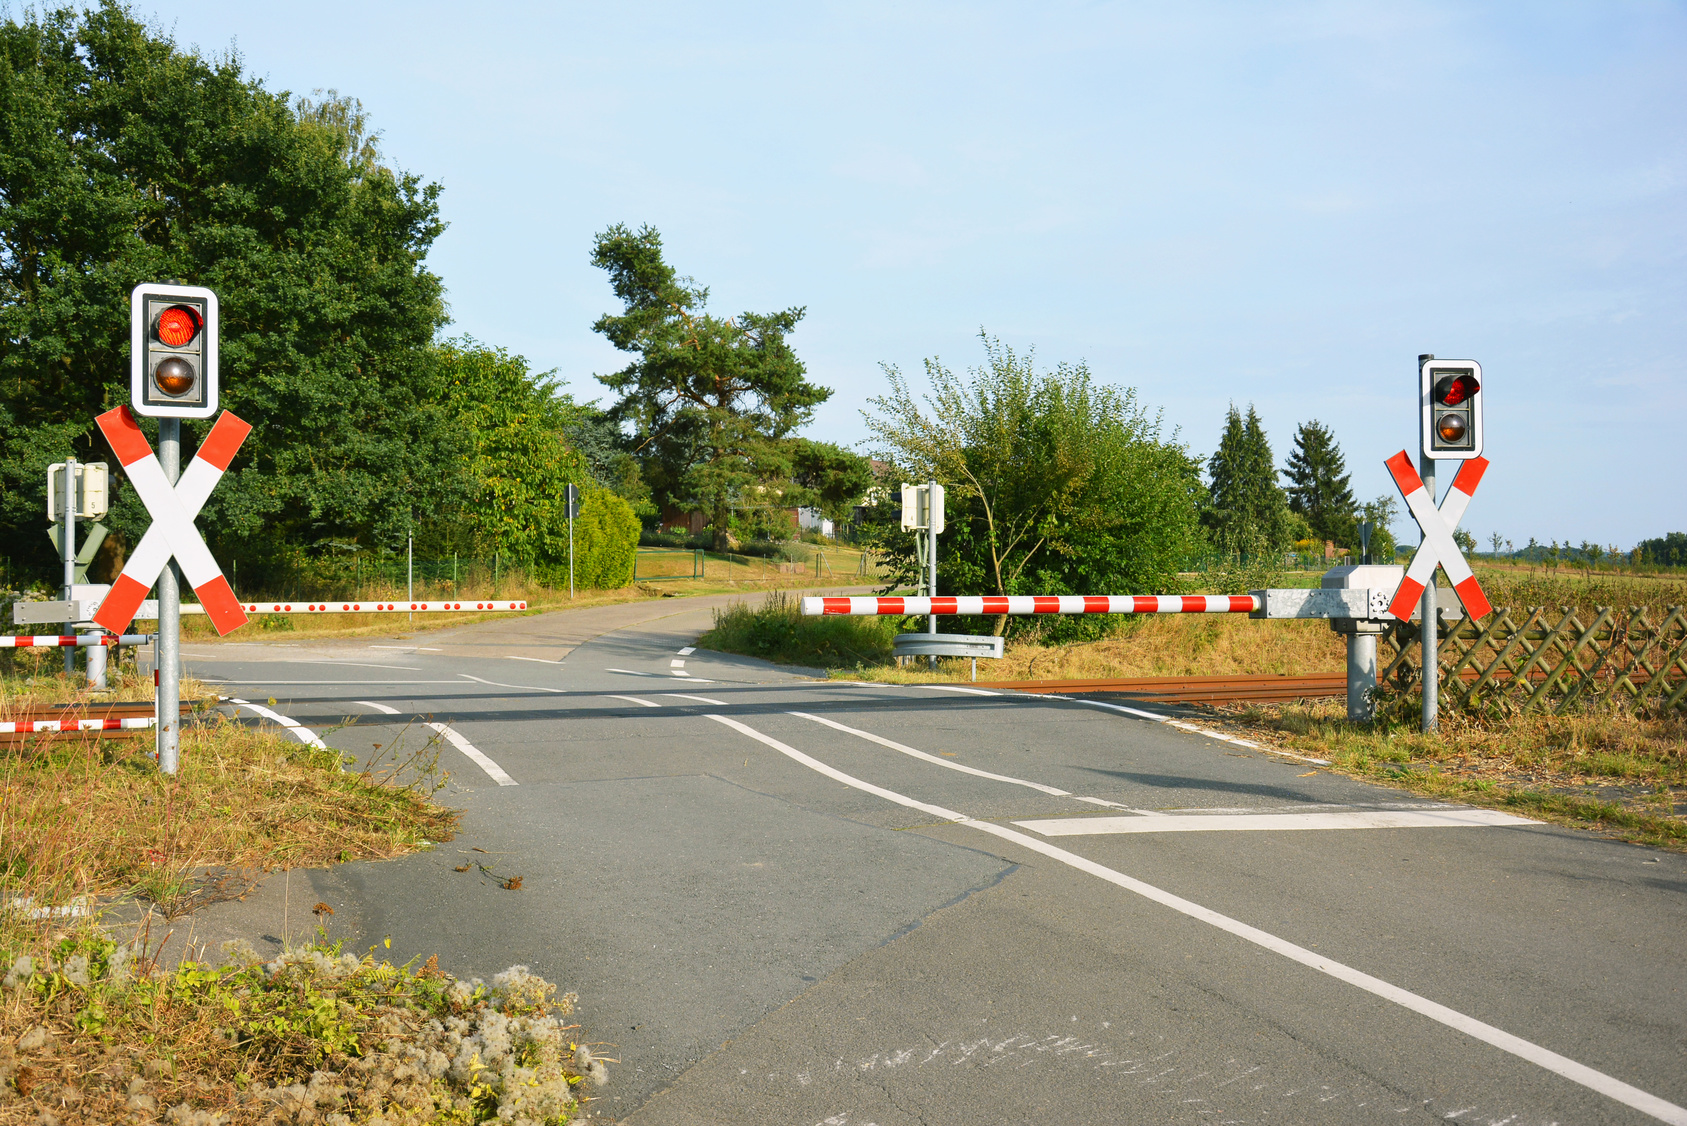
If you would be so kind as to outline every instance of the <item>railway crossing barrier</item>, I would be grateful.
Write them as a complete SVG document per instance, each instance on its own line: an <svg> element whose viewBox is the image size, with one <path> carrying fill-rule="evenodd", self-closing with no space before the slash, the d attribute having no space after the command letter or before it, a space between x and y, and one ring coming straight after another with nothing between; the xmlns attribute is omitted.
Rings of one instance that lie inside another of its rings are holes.
<svg viewBox="0 0 1687 1126"><path fill-rule="evenodd" d="M1260 589L1244 595L1184 595L857 597L803 597L801 607L804 616L997 616L1116 614L1243 614L1262 619L1313 619L1329 621L1333 629L1348 636L1347 703L1349 719L1363 722L1372 719L1377 678L1376 641L1388 622L1398 621L1390 609L1406 569L1398 566L1338 566L1325 575L1320 589ZM907 633L894 641L896 655L1000 656L1000 637ZM975 643L994 643L994 652L959 651L964 639Z"/></svg>

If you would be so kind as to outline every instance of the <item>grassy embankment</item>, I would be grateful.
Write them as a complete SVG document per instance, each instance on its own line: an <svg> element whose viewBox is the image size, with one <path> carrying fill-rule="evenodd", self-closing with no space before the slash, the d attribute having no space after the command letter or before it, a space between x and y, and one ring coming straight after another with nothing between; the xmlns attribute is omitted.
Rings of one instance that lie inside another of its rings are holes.
<svg viewBox="0 0 1687 1126"><path fill-rule="evenodd" d="M220 720L184 729L180 774L163 778L152 763L150 739L39 739L0 752L0 1123L220 1123L364 1121L379 1115L389 1122L481 1122L505 1110L553 1125L571 1120L583 1078L605 1074L564 1018L573 1000L517 968L487 984L455 981L430 962L418 969L344 952L320 926L315 940L265 964L244 944L231 944L215 962L159 965L157 938L169 918L245 888L241 875L267 869L396 857L451 838L458 815L430 800L438 788L437 747L408 761L346 774L339 753ZM3 685L4 712L88 696L48 670L58 654L18 656ZM145 924L120 928L98 917L99 904L130 896L149 908Z"/></svg>
<svg viewBox="0 0 1687 1126"><path fill-rule="evenodd" d="M1417 730L1417 697L1385 698L1376 725L1349 724L1343 699L1288 704L1202 708L1216 724L1256 741L1331 761L1333 770L1427 795L1504 808L1663 847L1687 848L1687 717L1619 708L1578 710L1568 715L1464 715L1444 711L1440 729L1428 737ZM981 677L1002 680L1341 672L1346 642L1322 623L1179 615L1120 619L1110 637L1076 645L1044 645L1033 636L1009 644L1002 661L982 662ZM941 661L935 674L921 663L898 669L890 660L895 618L802 618L794 601L773 599L759 612L738 605L717 613L715 629L699 640L701 646L831 670L832 677L890 682L964 682L970 678L970 661ZM1687 584L1678 576L1549 573L1525 568L1484 568L1480 575L1495 606L1549 605L1586 611L1597 605L1661 607L1687 604ZM1661 609L1650 614L1655 625L1665 617Z"/></svg>

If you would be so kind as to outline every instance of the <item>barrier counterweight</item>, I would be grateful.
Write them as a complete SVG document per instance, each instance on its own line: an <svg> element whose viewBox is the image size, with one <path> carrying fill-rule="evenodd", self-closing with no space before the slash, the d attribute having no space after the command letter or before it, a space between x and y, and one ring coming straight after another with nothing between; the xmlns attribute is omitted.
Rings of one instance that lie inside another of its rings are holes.
<svg viewBox="0 0 1687 1126"><path fill-rule="evenodd" d="M858 616L893 615L981 616L1059 614L1251 613L1260 608L1260 600L1254 595L1149 596L976 596L924 597L804 597L801 612L807 616L841 615Z"/></svg>

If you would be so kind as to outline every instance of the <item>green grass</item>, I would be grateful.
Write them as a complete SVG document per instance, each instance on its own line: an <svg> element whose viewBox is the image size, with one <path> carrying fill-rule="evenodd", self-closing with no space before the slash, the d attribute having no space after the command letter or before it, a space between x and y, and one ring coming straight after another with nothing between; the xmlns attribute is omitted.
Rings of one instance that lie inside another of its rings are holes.
<svg viewBox="0 0 1687 1126"><path fill-rule="evenodd" d="M836 616L806 617L801 614L799 598L776 591L757 609L740 602L715 611L714 627L697 641L699 647L757 657L782 663L828 668L845 668L889 664L898 618Z"/></svg>

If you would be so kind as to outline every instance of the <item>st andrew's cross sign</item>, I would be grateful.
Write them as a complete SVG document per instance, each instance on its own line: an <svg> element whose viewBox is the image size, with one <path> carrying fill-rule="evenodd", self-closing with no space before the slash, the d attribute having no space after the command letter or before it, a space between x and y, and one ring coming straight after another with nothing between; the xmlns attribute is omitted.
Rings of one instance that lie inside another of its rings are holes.
<svg viewBox="0 0 1687 1126"><path fill-rule="evenodd" d="M194 519L251 430L251 426L225 410L217 420L179 481L173 487L127 405L98 416L97 422L153 521L94 617L94 622L113 633L122 634L173 555L219 634L227 634L249 620L225 576L194 525Z"/></svg>

